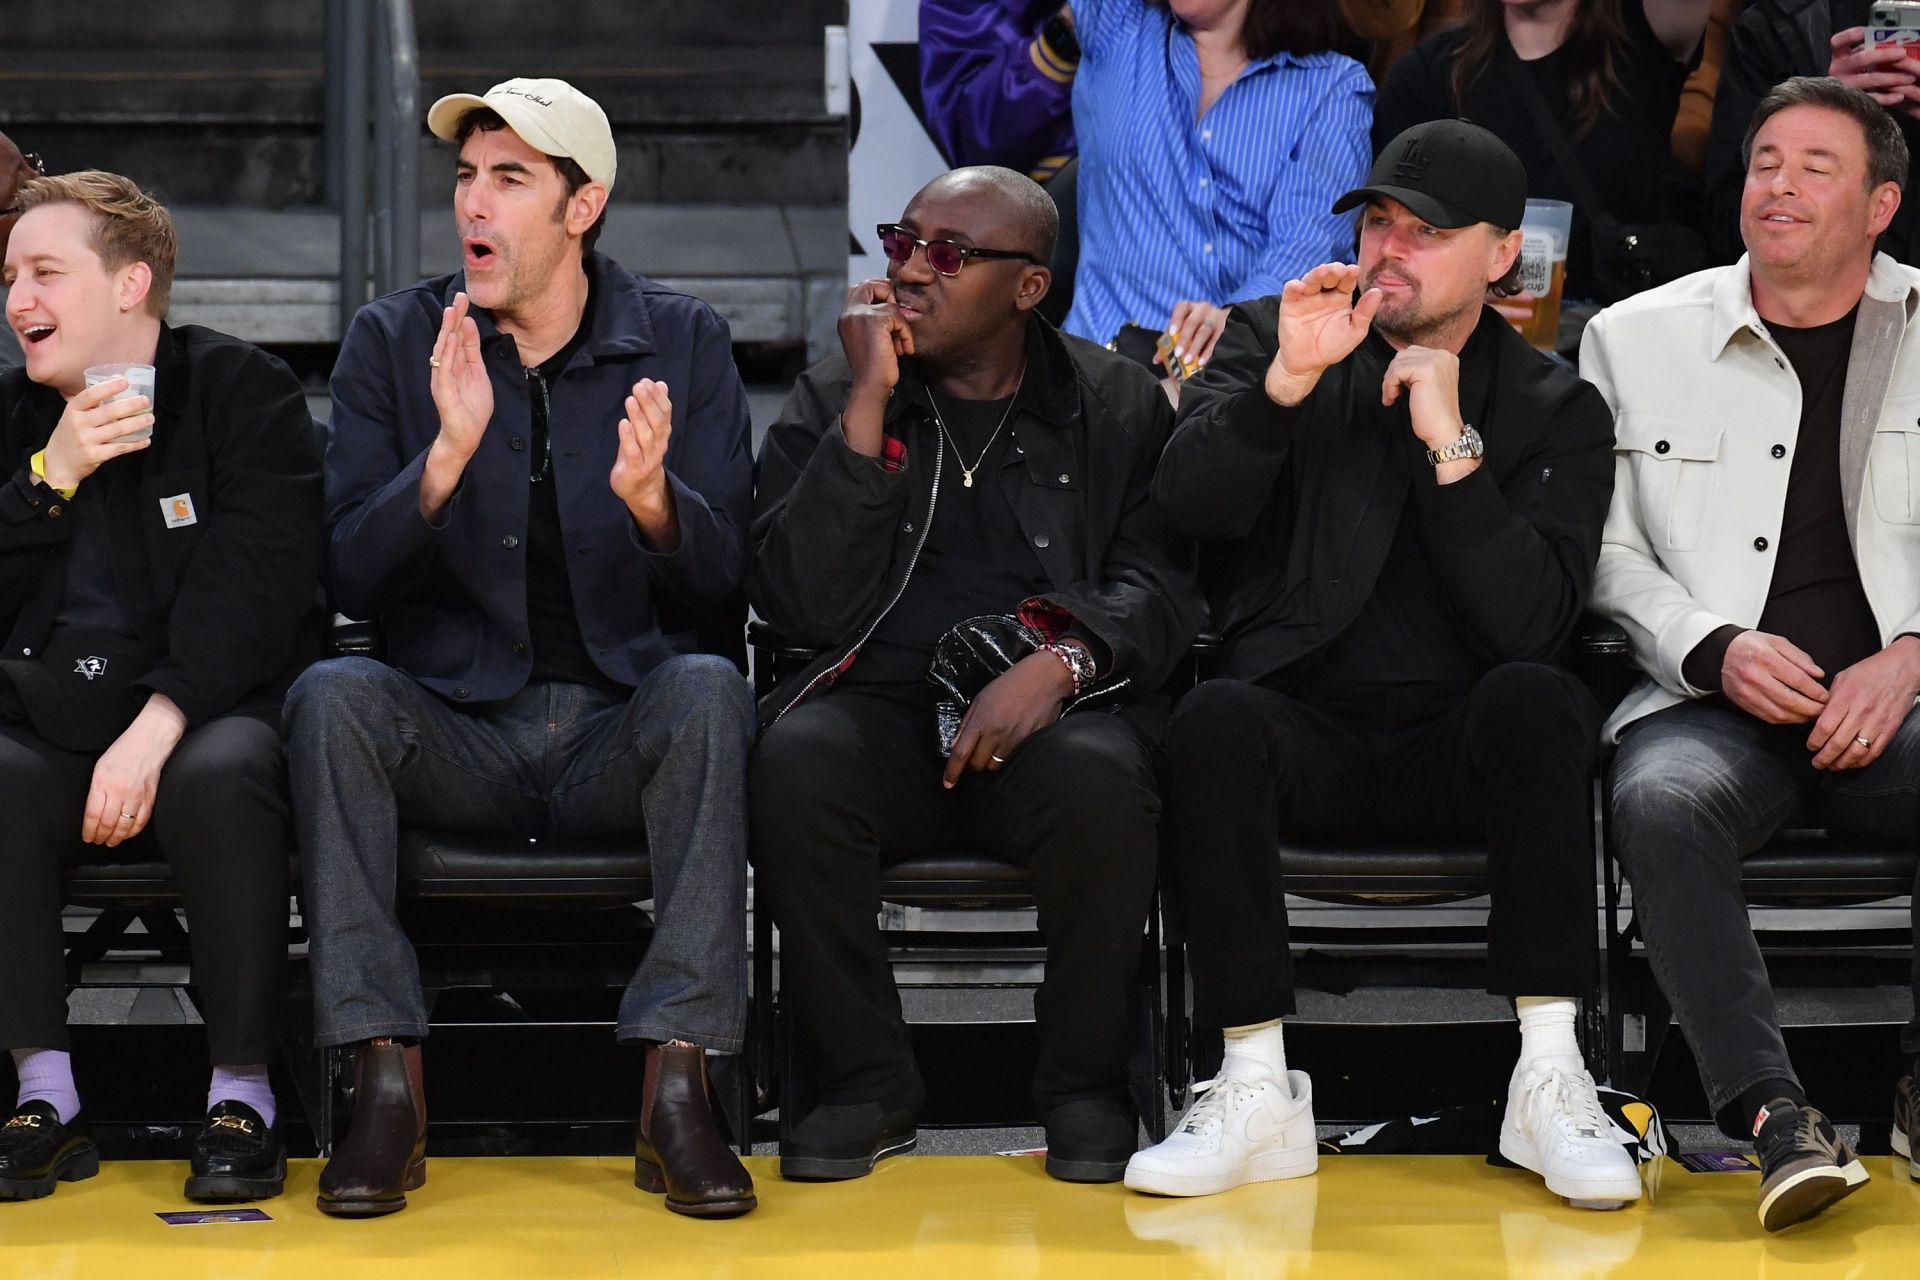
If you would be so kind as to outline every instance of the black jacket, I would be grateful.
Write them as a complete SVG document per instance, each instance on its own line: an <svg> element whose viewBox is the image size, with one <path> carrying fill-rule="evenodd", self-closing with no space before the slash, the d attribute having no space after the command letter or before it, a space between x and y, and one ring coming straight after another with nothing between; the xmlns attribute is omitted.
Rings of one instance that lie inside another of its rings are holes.
<svg viewBox="0 0 1920 1280"><path fill-rule="evenodd" d="M585 263L595 282L587 336L550 388L550 440L570 582L582 638L601 672L632 688L676 653L717 652L738 657L745 614L739 598L752 479L749 415L726 324L704 301L643 279L598 252ZM443 312L465 281L457 274L428 280L363 306L349 328L332 376L333 414L326 462L330 582L341 610L383 624L387 660L445 697L475 703L506 698L524 688L533 670L527 607L531 398L514 341L483 311L473 311L494 395L494 415L451 500L434 524L419 515L419 487L427 453L440 427L429 384L429 361ZM624 397L642 377L666 383L673 403L672 432L665 459L680 528L680 544L667 554L647 546L625 505L609 487Z"/></svg>
<svg viewBox="0 0 1920 1280"><path fill-rule="evenodd" d="M318 656L321 618L318 606L323 545L319 439L298 381L282 362L247 343L202 327L163 328L156 354L156 422L150 448L110 461L82 483L107 487L107 512L114 526L112 583L152 669L137 687L167 695L194 725L245 706L277 721L279 701L297 671ZM0 630L7 632L9 658L43 647L64 599L69 543L75 527L64 498L32 477L28 460L45 446L66 405L58 391L32 383L20 367L0 375L0 451L14 473L0 489ZM168 525L166 503L186 494L194 522Z"/></svg>
<svg viewBox="0 0 1920 1280"><path fill-rule="evenodd" d="M1010 422L1012 444L998 478L1053 588L1034 602L1007 601L1008 613L1025 606L1069 615L1111 655L1103 677L1128 679L1137 696L1154 694L1184 657L1203 621L1187 545L1169 531L1150 501L1149 484L1171 425L1172 411L1152 376L1132 361L1060 332L1036 316L1028 322L1028 370ZM836 355L802 374L766 439L759 461L747 594L758 613L793 642L825 651L813 664L769 693L761 708L767 725L842 667L905 586L937 497L943 452L916 361L908 360L885 415L889 462L860 455L846 445L839 422L852 384L849 364Z"/></svg>
<svg viewBox="0 0 1920 1280"><path fill-rule="evenodd" d="M1486 441L1484 464L1465 479L1441 487L1411 426L1405 397L1391 409L1380 408L1381 383L1393 351L1376 333L1326 374L1301 406L1283 410L1264 395L1264 376L1277 348L1278 299L1272 296L1235 306L1208 369L1184 388L1179 420L1154 484L1155 498L1175 528L1201 541L1202 575L1226 649L1220 675L1265 681L1324 648L1352 622L1373 590L1412 488L1450 606L1476 656L1486 664L1555 658L1571 633L1587 594L1613 485L1612 417L1598 390L1525 344L1496 312L1484 308L1469 359L1488 362L1481 373L1463 367L1463 385L1479 376L1492 385L1485 420L1472 423Z"/></svg>
<svg viewBox="0 0 1920 1280"><path fill-rule="evenodd" d="M1733 263L1745 252L1739 225L1739 208L1746 174L1740 146L1758 103L1776 84L1793 76L1825 76L1832 56L1830 40L1835 31L1831 0L1753 0L1733 23L1714 103L1705 171L1710 246L1716 262ZM1920 201L1904 201L1880 241L1880 248L1902 262L1911 262L1920 243ZM1904 115L1894 116L1912 147L1920 133ZM1844 25L1864 23L1871 6L1867 0L1851 0L1858 19Z"/></svg>

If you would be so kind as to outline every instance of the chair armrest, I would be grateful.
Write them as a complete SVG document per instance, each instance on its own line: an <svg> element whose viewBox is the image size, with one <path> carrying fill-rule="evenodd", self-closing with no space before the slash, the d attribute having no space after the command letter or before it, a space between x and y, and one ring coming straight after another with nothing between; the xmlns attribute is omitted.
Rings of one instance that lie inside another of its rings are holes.
<svg viewBox="0 0 1920 1280"><path fill-rule="evenodd" d="M795 644L789 641L769 623L759 620L749 621L747 632L749 646L765 654L771 659L781 664L798 664L803 666L817 658L823 650Z"/></svg>
<svg viewBox="0 0 1920 1280"><path fill-rule="evenodd" d="M1629 652L1628 637L1619 625L1593 615L1582 615L1577 625L1573 641L1574 653L1584 657L1625 657Z"/></svg>
<svg viewBox="0 0 1920 1280"><path fill-rule="evenodd" d="M357 656L379 658L383 648L379 623L352 619L336 613L333 618L328 630L327 649L329 657Z"/></svg>

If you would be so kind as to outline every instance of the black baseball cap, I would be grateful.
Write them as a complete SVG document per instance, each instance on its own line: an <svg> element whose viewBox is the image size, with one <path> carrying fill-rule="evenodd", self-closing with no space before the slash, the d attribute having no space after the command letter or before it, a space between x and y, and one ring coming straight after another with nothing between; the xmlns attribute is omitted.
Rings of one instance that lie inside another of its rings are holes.
<svg viewBox="0 0 1920 1280"><path fill-rule="evenodd" d="M1332 207L1333 213L1342 213L1378 196L1397 201L1430 225L1449 229L1484 222L1509 231L1522 224L1527 196L1527 177L1524 165L1511 149L1490 131L1461 119L1443 119L1415 125L1396 136L1382 150L1370 172L1367 185L1345 193Z"/></svg>

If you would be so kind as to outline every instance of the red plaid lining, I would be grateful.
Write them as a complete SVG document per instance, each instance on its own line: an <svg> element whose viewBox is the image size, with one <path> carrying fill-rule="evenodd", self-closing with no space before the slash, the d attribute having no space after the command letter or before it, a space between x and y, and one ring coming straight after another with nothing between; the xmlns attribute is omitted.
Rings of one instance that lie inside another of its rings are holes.
<svg viewBox="0 0 1920 1280"><path fill-rule="evenodd" d="M883 436L883 446L880 460L884 469L889 472L899 472L905 468L907 459L907 449L903 440L895 436Z"/></svg>

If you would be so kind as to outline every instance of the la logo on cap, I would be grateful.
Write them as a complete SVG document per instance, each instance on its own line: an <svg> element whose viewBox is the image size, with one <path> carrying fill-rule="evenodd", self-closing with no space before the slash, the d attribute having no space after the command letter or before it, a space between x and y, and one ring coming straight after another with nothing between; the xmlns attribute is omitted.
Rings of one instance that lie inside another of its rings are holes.
<svg viewBox="0 0 1920 1280"><path fill-rule="evenodd" d="M1416 135L1408 139L1395 166L1395 178L1417 181L1423 179L1429 161L1424 153L1422 136Z"/></svg>

